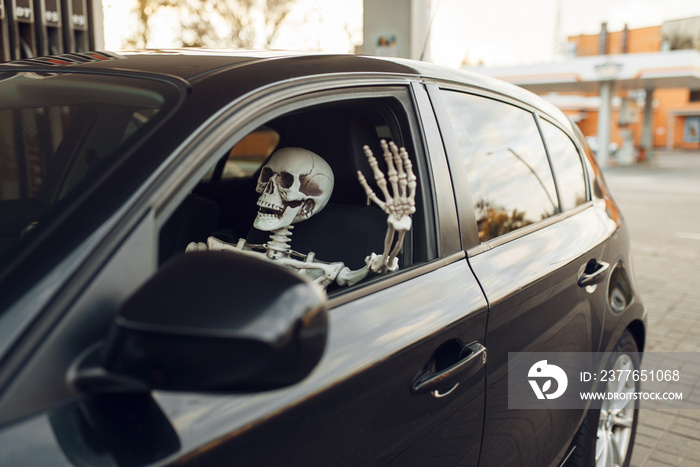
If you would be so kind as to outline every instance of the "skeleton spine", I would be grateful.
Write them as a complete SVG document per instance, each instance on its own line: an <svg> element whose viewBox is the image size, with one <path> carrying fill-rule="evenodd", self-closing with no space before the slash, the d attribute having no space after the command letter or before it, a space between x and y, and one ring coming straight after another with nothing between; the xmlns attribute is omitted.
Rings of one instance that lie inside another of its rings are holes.
<svg viewBox="0 0 700 467"><path fill-rule="evenodd" d="M291 251L289 243L290 243L290 237L292 234L292 230L294 226L290 225L290 226L272 231L270 237L270 241L266 244L267 254L269 258L274 259L289 257Z"/></svg>

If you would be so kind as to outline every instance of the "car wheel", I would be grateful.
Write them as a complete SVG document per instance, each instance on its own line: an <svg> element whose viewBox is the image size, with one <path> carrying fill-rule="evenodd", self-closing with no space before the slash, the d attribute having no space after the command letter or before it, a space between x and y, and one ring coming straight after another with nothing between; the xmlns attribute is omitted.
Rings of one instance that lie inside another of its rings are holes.
<svg viewBox="0 0 700 467"><path fill-rule="evenodd" d="M638 400L618 398L611 401L605 400L600 408L589 410L574 440L575 449L566 465L573 467L629 466L638 422ZM616 370L639 370L640 363L637 343L629 331L625 331L614 348L607 369ZM639 381L633 381L631 377L628 381L608 381L598 389L608 393L629 394L639 390Z"/></svg>

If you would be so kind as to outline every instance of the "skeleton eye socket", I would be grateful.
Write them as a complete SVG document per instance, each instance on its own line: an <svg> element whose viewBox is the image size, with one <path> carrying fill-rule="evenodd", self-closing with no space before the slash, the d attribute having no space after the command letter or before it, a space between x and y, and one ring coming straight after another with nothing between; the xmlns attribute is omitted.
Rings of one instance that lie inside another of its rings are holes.
<svg viewBox="0 0 700 467"><path fill-rule="evenodd" d="M279 176L279 183L282 188L289 188L293 185L294 181L294 176L291 174L287 172L281 172Z"/></svg>
<svg viewBox="0 0 700 467"><path fill-rule="evenodd" d="M260 177L259 179L261 183L267 183L270 179L272 176L274 172L268 167L264 167L261 172Z"/></svg>

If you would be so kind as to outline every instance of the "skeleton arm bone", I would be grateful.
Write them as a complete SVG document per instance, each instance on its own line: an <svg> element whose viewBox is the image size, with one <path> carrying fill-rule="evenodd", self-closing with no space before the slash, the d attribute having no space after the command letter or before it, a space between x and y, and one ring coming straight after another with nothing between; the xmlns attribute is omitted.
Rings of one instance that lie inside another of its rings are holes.
<svg viewBox="0 0 700 467"><path fill-rule="evenodd" d="M252 245L247 244L244 238L239 239L236 245L222 241L213 236L208 238L206 243L202 242L190 242L187 246L185 252L206 251L223 251L240 252L246 250L250 250Z"/></svg>
<svg viewBox="0 0 700 467"><path fill-rule="evenodd" d="M351 286L366 278L370 273L370 271L377 272L376 269L379 269L384 262L384 258L373 253L365 259L366 265L360 269L356 270L351 270L347 267L342 268L336 279L337 283L342 286ZM392 262L387 267L389 271L394 271L398 269L398 258L394 258Z"/></svg>
<svg viewBox="0 0 700 467"><path fill-rule="evenodd" d="M328 263L315 260L315 256L313 252L306 255L293 251L289 253L302 259L297 259L290 257L280 257L272 258L265 254L266 250L265 245L249 244L243 239L239 239L236 245L231 244L220 240L215 237L209 237L206 243L201 242L197 243L193 242L188 245L187 251L225 251L233 253L246 255L275 262L281 266L288 266L301 272L305 272L310 276L320 285L325 288L331 283L336 280L343 271L350 271L342 262Z"/></svg>
<svg viewBox="0 0 700 467"><path fill-rule="evenodd" d="M308 271L310 276L315 277L314 281L318 284L325 288L331 283L337 280L342 271L349 270L342 262L328 263L313 260L313 256L309 256L306 261L303 261L291 258L283 258L274 260L283 266L288 266L301 271Z"/></svg>

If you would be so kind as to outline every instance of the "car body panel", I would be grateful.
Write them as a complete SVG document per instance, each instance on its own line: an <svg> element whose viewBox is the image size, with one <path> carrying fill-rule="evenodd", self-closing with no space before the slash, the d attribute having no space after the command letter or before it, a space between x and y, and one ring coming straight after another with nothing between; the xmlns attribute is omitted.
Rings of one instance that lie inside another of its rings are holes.
<svg viewBox="0 0 700 467"><path fill-rule="evenodd" d="M631 270L628 233L594 160L586 161L589 201L578 207L480 245L473 203L438 88L454 86L518 105L557 123L588 158L581 135L560 111L522 89L479 75L406 60L351 56L300 55L272 52L219 53L169 50L148 53L126 53L76 64L47 64L40 59L0 66L0 72L89 73L137 76L169 83L183 97L171 114L149 132L52 232L56 243L73 232L71 225L99 211L92 234L75 239L75 252L62 257L41 257L53 244L49 239L32 253L36 265L19 263L1 284L22 283L14 295L6 294L3 303L13 302L0 321L15 326L0 353L0 446L25 446L0 450L0 463L96 465L100 463L210 465L276 463L294 465L407 465L412 464L509 465L547 465L561 462L584 415L582 411L516 411L507 409L507 352L610 350L624 330L632 326L643 343L644 308L636 294L624 310L613 313L608 303L609 279L591 288L578 287L577 281L588 261L596 259ZM68 383L67 370L81 352L103 339L119 306L158 269L158 232L226 147L267 120L302 107L375 96L397 96L408 114L407 135L423 165L426 212L413 219L436 231L424 239L429 260L330 297L328 345L320 363L305 381L290 387L257 394L206 394L176 393L83 395ZM469 343L487 347L477 372L432 394L415 394L416 381L456 363ZM16 298L31 290L32 278L46 275L54 278L39 297ZM147 428L152 436L139 438L135 423ZM126 407L122 415L109 410L109 405ZM16 318L27 309L32 317Z"/></svg>
<svg viewBox="0 0 700 467"><path fill-rule="evenodd" d="M459 460L467 465L476 465L483 412L484 370L458 388L452 398L436 399L429 395L412 395L409 387L437 347L446 341L457 339L467 342L483 339L486 318L486 302L464 259L457 259L449 266L331 310L329 345L320 365L308 379L293 387L251 396L207 396L155 392L154 397L173 424L181 442L181 449L164 461L185 460L197 454L193 465L218 465L233 457L239 465L259 465L264 460L310 465L327 465L330 459L334 465L383 465L391 460L403 466L402 455L413 456L412 452L442 456L451 462ZM49 417L41 415L0 433L0 446L27 430L42 433L51 428ZM61 448L72 462L89 452L96 456L104 446L79 437ZM22 451L3 451L3 462L32 460L31 453ZM76 410L70 405L53 412L52 419L67 417ZM272 432L281 449L269 450L268 434ZM51 437L43 437L43 449L53 450ZM348 437L355 439L358 444L348 445ZM430 427L431 435L426 436L426 427Z"/></svg>
<svg viewBox="0 0 700 467"><path fill-rule="evenodd" d="M625 318L613 316L607 303L608 282L586 288L576 284L588 262L597 260L614 264L630 254L628 249L616 250L629 236L617 231L623 227L618 209L608 192L595 161L588 161L581 137L558 110L538 104L516 93L500 95L501 89L482 88L476 83L447 82L444 78L430 82L428 87L447 152L459 211L462 239L469 256L469 263L483 290L489 305L486 345L492 349L487 372L487 399L481 465L518 465L522 459L528 459L535 465L557 465L567 454L567 448L584 416L583 411L521 411L508 408L508 360L510 352L573 352L601 350L601 341L612 347L631 320L643 320L643 311L632 307L627 309ZM546 117L568 131L586 165L588 176L598 189L588 189L591 201L570 210L483 243L478 240L474 205L469 192L463 189L470 184L462 167L463 157L444 107L441 92L443 88L467 92L508 103ZM613 325L619 334L613 336L608 329Z"/></svg>
<svg viewBox="0 0 700 467"><path fill-rule="evenodd" d="M425 437L425 427L439 427L458 410L464 409L459 418L472 439L480 436L483 372L453 398L438 400L429 395L415 396L410 393L411 382L439 345L450 339L478 340L484 330L486 305L480 290L467 268L466 263L461 260L441 270L385 290L376 295L340 306L330 311L331 344L317 370L302 384L279 392L249 397L220 399L228 410L212 405L200 412L178 399L176 409L169 407L174 398L161 401L165 410L181 410L197 414L196 419L173 413L176 427L194 438L192 448L203 443L202 433L212 433L204 425L215 424L222 435L234 431L230 424L238 426L239 437L216 442L198 465L219 465L222 459L235 458L244 465L259 465L265 461L288 461L294 464L381 465L400 456L411 445L427 449L429 444L441 442L441 436ZM267 436L260 433L273 433L280 446L279 450L267 450ZM445 296L441 291L445 284L455 288L455 293ZM469 449L450 453L460 459L469 455ZM357 439L357 445L348 445L347 439ZM184 420L181 429L176 420Z"/></svg>
<svg viewBox="0 0 700 467"><path fill-rule="evenodd" d="M583 412L573 410L551 411L546 415L536 411L519 411L508 408L508 352L583 352L598 345L602 329L600 310L592 309L591 294L577 284L581 272L590 258L602 258L603 252L602 243L607 237L592 206L581 212L515 240L471 257L470 263L482 286L489 302L489 318L487 342L506 342L507 345L496 347L487 375L489 396L486 411L485 432L482 465L507 465L522 455L527 458L536 459L536 464L548 466L564 454L558 451L569 442L582 418ZM587 232L586 236L578 235L582 230Z"/></svg>

